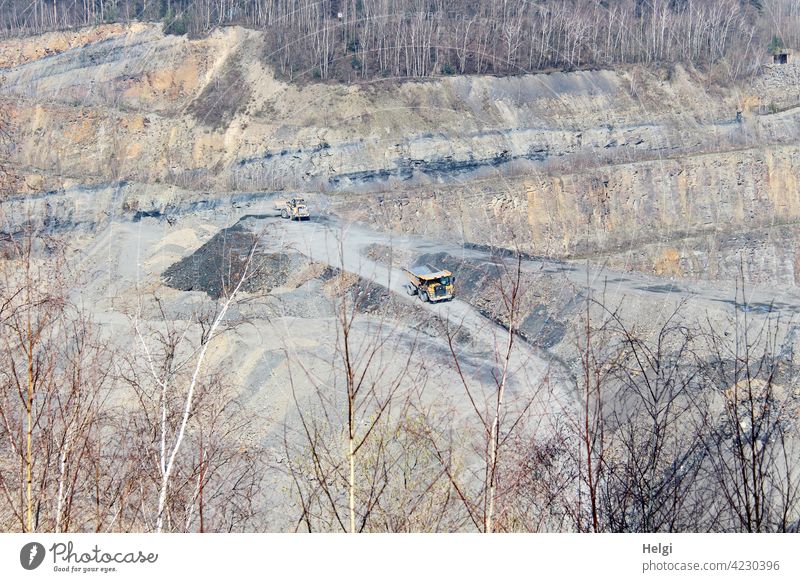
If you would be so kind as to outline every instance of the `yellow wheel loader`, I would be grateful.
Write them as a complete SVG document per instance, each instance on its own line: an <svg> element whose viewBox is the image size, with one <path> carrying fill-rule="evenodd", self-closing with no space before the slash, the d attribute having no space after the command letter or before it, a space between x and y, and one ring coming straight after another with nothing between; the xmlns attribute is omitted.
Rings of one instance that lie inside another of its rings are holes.
<svg viewBox="0 0 800 582"><path fill-rule="evenodd" d="M298 220L305 220L310 219L310 213L305 200L300 197L293 197L285 200L281 199L275 201L275 209L280 212L280 216L285 219Z"/></svg>
<svg viewBox="0 0 800 582"><path fill-rule="evenodd" d="M417 295L424 302L436 302L450 300L454 297L454 289L455 277L450 271L439 269L427 264L421 266L411 267L403 269L410 282L405 286L406 290L409 295Z"/></svg>

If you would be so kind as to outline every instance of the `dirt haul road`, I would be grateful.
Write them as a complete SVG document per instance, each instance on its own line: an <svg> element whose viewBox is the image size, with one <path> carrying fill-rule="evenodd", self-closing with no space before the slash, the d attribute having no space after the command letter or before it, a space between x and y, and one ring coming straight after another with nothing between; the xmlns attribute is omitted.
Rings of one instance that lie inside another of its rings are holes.
<svg viewBox="0 0 800 582"><path fill-rule="evenodd" d="M471 305L456 298L450 301L435 303L424 303L418 297L409 295L405 286L408 280L401 270L404 265L385 265L369 259L364 252L371 244L382 244L407 253L419 254L442 251L441 245L416 238L395 239L390 234L377 232L352 224L346 224L330 217L310 222L279 221L275 230L270 229L268 244L274 245L276 236L281 247L294 249L313 260L353 274L387 288L408 302L412 302L444 321L453 332L464 330L489 349L494 361L487 361L486 365L501 373L505 365L505 356L507 352L508 332L502 327L483 316ZM567 387L564 374L557 362L544 353L517 338L510 355L507 368L509 389L523 391L540 386L547 376L550 388L565 396L571 392Z"/></svg>
<svg viewBox="0 0 800 582"><path fill-rule="evenodd" d="M489 364L502 371L503 365L502 357L507 350L508 332L479 313L469 304L458 299L436 303L424 303L417 297L409 295L405 286L408 280L401 270L404 265L383 265L366 257L364 251L371 244L381 244L419 254L441 250L435 243L407 238L395 241L390 234L382 234L354 225L344 224L331 218L312 222L279 221L276 231L270 231L269 238L278 237L281 246L294 249L313 260L348 272L387 288L405 300L411 302L447 323L451 331L463 330L491 349L497 360ZM517 340L508 365L510 383L518 387L526 385L537 386L554 366L555 362L550 362L531 346Z"/></svg>
<svg viewBox="0 0 800 582"><path fill-rule="evenodd" d="M455 258L475 264L492 263L498 261L489 250L466 247L458 242L431 241L417 236L398 236L338 220L334 217L322 217L317 220L299 223L275 219L270 236L277 236L283 245L290 247L314 260L354 274L383 286L410 302L414 302L453 326L465 329L490 347L496 359L486 364L502 369L501 355L509 336L504 328L482 315L471 305L457 298L449 302L429 304L407 294L405 287L407 280L402 271L403 264L383 264L369 259L365 252L374 245L391 248L393 257L412 257L432 253L446 253ZM760 288L748 286L747 306L737 302L730 287L726 288L721 284L678 282L638 273L615 273L600 269L589 269L583 265L539 258L526 258L522 263L522 270L531 273L562 278L565 296L587 287L597 294L602 293L609 305L614 306L624 302L629 315L644 321L662 321L681 303L685 316L698 321L715 320L721 323L732 307L750 312L753 319L780 316L792 334L800 307L800 298L795 289ZM512 389L539 386L546 375L556 398L565 406L575 398L574 384L568 371L554 354L517 339L508 368Z"/></svg>
<svg viewBox="0 0 800 582"><path fill-rule="evenodd" d="M683 280L649 275L634 271L621 273L605 269L594 261L591 268L577 261L563 261L540 257L525 257L521 264L522 270L528 273L561 277L564 282L578 289L589 289L596 294L605 294L609 306L623 299L634 312L639 305L649 305L653 309L664 312L681 302L687 302L687 314L703 319L710 312L723 312L734 306L755 316L769 314L780 317L786 323L800 315L800 290L796 287L771 284L746 284L746 304L741 295L736 296L737 285L727 281L715 282ZM364 251L372 245L379 245L393 249L395 256L415 256L431 253L445 253L457 259L476 264L496 263L498 259L490 250L462 244L460 240L445 242L429 240L419 236L401 236L386 232L379 232L358 224L348 224L333 217L324 217L312 223L287 223L278 227L286 241L297 246L297 250L305 254L314 253L314 258L335 265L341 261L338 257L339 249L334 243L341 239L344 245L345 270L368 267L367 274L381 275L380 266L364 257ZM375 281L397 292L405 292L402 286L406 281L398 263L392 273L389 286L386 278ZM461 302L462 309L472 309ZM505 259L514 264L515 259Z"/></svg>

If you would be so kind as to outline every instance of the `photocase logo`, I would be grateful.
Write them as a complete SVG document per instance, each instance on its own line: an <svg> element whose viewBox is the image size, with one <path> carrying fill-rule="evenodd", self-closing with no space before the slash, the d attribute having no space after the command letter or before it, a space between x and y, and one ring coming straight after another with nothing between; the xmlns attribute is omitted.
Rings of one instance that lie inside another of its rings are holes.
<svg viewBox="0 0 800 582"><path fill-rule="evenodd" d="M27 570L33 570L40 566L44 559L45 555L45 549L43 545L37 542L29 542L23 546L20 552L20 562L23 568Z"/></svg>

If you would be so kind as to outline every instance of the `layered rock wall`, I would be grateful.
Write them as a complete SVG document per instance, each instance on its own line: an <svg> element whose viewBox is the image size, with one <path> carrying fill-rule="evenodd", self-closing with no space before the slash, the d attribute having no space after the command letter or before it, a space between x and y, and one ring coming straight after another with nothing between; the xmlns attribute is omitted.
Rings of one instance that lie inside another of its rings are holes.
<svg viewBox="0 0 800 582"><path fill-rule="evenodd" d="M325 193L339 213L401 231L459 237L468 242L518 247L529 252L572 258L597 257L615 265L673 276L731 278L745 257L753 278L794 283L799 164L800 98L792 81L797 66L767 66L755 80L723 86L709 84L701 74L681 69L589 71L508 77L451 77L428 81L344 86L280 81L262 61L263 35L232 26L200 40L163 35L156 25L139 24L127 27L113 25L0 43L1 95L14 135L9 160L18 177L19 196L141 183L132 192L164 191L164 204L176 188L198 199L229 196L231 192L297 191Z"/></svg>

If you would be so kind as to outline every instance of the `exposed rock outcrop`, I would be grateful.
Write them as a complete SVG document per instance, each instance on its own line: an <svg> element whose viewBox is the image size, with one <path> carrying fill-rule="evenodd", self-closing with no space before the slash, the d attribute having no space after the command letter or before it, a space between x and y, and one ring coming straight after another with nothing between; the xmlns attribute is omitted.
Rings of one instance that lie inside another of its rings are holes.
<svg viewBox="0 0 800 582"><path fill-rule="evenodd" d="M749 257L753 278L794 283L794 265L800 263L793 227L800 211L797 183L800 160L800 94L792 93L793 66L768 66L754 82L728 87L711 86L698 74L677 67L669 71L641 70L589 71L508 77L449 77L430 81L349 86L322 84L297 85L277 80L261 59L262 33L231 27L201 39L165 36L156 25L139 24L127 27L113 25L0 43L4 100L16 130L12 161L19 170L21 194L124 183L145 184L137 191L208 192L211 197L231 192L293 190L327 192L338 211L397 230L462 236L465 241L511 246L562 257L604 256L616 265L674 276L730 278L742 252Z"/></svg>

